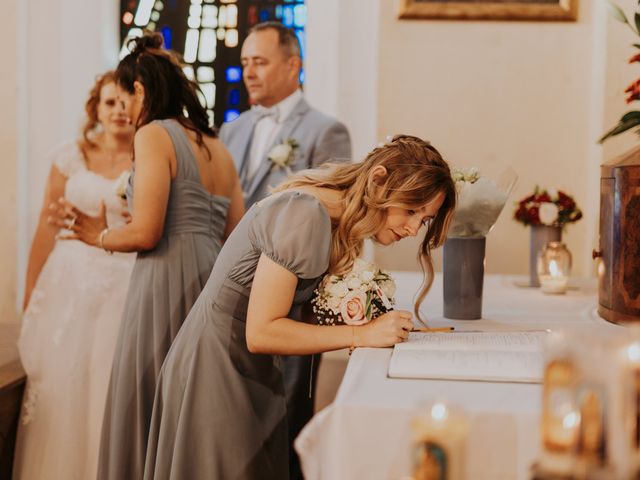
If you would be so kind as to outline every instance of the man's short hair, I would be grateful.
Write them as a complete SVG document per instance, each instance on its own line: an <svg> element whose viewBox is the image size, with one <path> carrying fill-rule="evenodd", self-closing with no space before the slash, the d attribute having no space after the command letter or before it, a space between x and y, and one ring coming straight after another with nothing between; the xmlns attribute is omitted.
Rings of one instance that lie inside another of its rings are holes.
<svg viewBox="0 0 640 480"><path fill-rule="evenodd" d="M300 49L300 45L297 37L292 29L285 27L282 23L274 21L268 21L266 22L259 23L250 28L248 34L265 30L272 29L276 31L278 35L278 41L279 45L287 57L296 56L301 57Z"/></svg>

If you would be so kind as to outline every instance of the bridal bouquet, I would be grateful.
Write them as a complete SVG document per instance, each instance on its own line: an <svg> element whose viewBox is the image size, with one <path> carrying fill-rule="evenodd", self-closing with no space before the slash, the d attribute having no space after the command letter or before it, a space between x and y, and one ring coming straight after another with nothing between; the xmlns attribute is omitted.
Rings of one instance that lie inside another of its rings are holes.
<svg viewBox="0 0 640 480"><path fill-rule="evenodd" d="M502 173L497 182L482 175L475 167L465 170L454 170L452 176L455 182L458 195L456 208L448 236L453 237L480 238L486 236L497 220L517 179L515 172L509 168Z"/></svg>
<svg viewBox="0 0 640 480"><path fill-rule="evenodd" d="M326 275L314 292L314 296L311 301L314 313L319 325L335 325L339 324L356 325L364 324L392 309L396 287L394 282L390 275L373 264L357 259L354 263L352 270L343 275Z"/></svg>

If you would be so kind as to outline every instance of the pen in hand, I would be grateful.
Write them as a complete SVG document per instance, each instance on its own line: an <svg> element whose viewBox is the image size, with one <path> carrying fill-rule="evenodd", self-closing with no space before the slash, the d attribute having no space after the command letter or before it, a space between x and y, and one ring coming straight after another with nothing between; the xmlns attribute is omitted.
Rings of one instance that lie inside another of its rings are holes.
<svg viewBox="0 0 640 480"><path fill-rule="evenodd" d="M443 327L439 328L415 328L411 329L411 332L424 332L428 333L447 332L451 332L455 330L454 327ZM388 298L380 287L376 284L376 293L380 298L386 310L389 311L393 310L393 307L390 302Z"/></svg>

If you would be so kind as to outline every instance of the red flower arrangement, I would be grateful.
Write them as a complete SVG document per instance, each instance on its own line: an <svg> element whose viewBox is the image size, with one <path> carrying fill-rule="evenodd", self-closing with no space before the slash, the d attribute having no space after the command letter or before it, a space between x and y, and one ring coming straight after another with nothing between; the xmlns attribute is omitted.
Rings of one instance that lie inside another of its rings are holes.
<svg viewBox="0 0 640 480"><path fill-rule="evenodd" d="M560 190L546 189L542 189L536 186L533 194L526 197L519 202L514 214L514 219L526 225L539 225L562 226L565 224L575 222L582 218L582 213L571 196Z"/></svg>
<svg viewBox="0 0 640 480"><path fill-rule="evenodd" d="M599 143L602 143L609 138L624 132L640 125L640 111L636 110L632 110L623 115L615 126L600 138ZM628 20L624 12L615 4L609 2L610 12L615 19L627 25L635 34L640 36L640 12L636 12L634 16L634 25ZM630 84L625 90L627 104L640 100L640 78ZM640 54L635 53L629 60L629 64L640 62ZM640 44L635 42L634 47L640 48ZM636 130L636 133L640 134L640 130Z"/></svg>

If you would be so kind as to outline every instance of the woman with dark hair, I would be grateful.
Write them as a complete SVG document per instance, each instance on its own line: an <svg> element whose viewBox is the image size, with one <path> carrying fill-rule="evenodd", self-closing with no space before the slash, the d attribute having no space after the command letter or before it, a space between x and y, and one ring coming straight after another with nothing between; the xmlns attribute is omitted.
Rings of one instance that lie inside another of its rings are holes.
<svg viewBox="0 0 640 480"><path fill-rule="evenodd" d="M457 198L449 167L434 147L414 136L397 136L389 143L372 151L363 162L303 171L280 186L275 193L251 207L222 250L205 287L177 337L158 378L145 469L144 480L267 479L289 479L288 440L285 396L280 355L305 355L351 347L388 347L405 340L413 325L410 311L393 310L364 325L317 326L299 321L299 307L310 298L323 273L345 274L362 251L364 239L370 238L383 245L391 245L405 237L421 235L423 239L418 254L426 278L415 306L415 313L433 281L431 250L443 244Z"/></svg>
<svg viewBox="0 0 640 480"><path fill-rule="evenodd" d="M205 283L223 242L244 213L241 188L231 157L210 126L206 111L198 100L195 83L187 79L178 60L172 52L162 49L162 37L158 34L149 34L132 41L131 52L120 63L116 71L116 81L122 98L126 100L136 131L134 143L134 172L128 193L132 218L130 223L121 228L112 228L103 216L91 217L63 201L58 206L58 222L73 220L74 237L107 251L139 251L133 270L113 367L103 427L98 474L99 479L140 479L143 471L149 425L157 375L172 342Z"/></svg>
<svg viewBox="0 0 640 480"><path fill-rule="evenodd" d="M116 226L125 224L123 203L117 192L118 177L131 168L131 153L134 130L121 102L117 100L114 72L108 72L96 79L85 106L86 115L81 139L64 144L51 154L52 162L39 221L32 243L27 271L24 301L25 312L18 346L22 362L28 377L17 441L14 466L14 479L66 479L95 477L100 434L113 356L134 256L124 253L110 256L105 252L76 241L57 241L58 229L48 223L49 205L63 195L88 212L95 213L104 208L111 224Z"/></svg>

